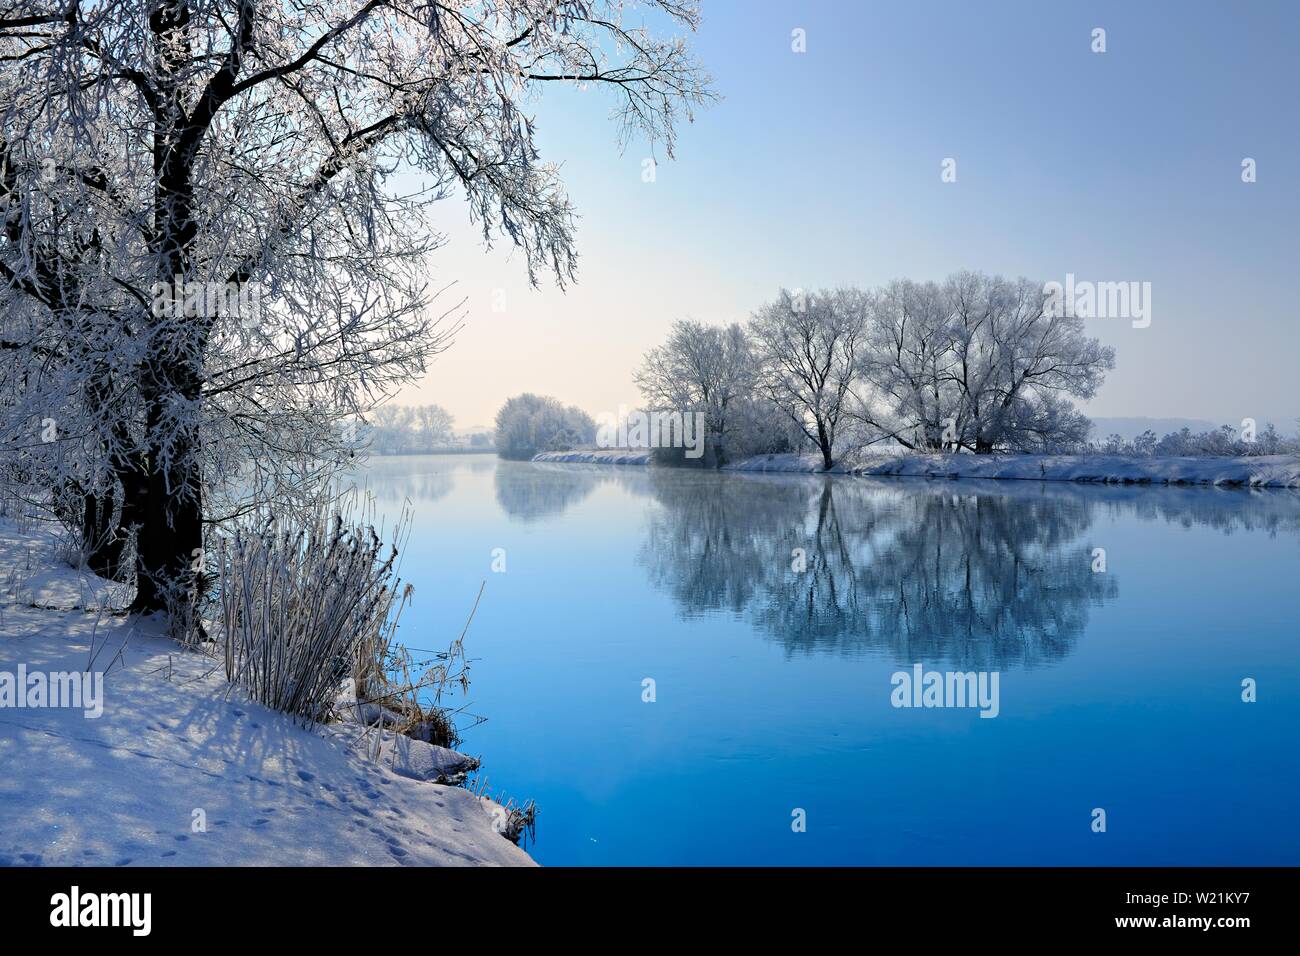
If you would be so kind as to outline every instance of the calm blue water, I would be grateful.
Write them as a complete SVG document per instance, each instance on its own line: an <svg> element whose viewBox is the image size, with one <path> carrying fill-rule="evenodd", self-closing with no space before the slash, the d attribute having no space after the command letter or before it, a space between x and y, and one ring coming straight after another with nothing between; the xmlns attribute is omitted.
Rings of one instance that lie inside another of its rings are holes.
<svg viewBox="0 0 1300 956"><path fill-rule="evenodd" d="M538 832L530 851L543 864L1300 864L1300 746L1300 495L1204 489L1094 488L1052 483L877 481L809 476L747 476L640 468L499 462L489 455L374 458L363 476L390 517L409 498L415 521L402 569L417 591L401 634L407 644L438 651L460 632L481 582L487 587L465 644L472 658L470 710L489 719L465 733L464 751L482 755L491 789L538 802ZM899 709L891 706L891 674L919 662L931 670L998 671L1000 715L982 720L974 709ZM1257 680L1258 703L1242 703L1241 681ZM1106 833L1091 831L1093 808L1106 810ZM793 548L807 552L807 571L791 571ZM1105 548L1107 571L1094 574L1093 548ZM642 679L655 680L656 702L642 702ZM495 548L505 548L506 573L491 571ZM795 809L806 811L806 833L791 829Z"/></svg>

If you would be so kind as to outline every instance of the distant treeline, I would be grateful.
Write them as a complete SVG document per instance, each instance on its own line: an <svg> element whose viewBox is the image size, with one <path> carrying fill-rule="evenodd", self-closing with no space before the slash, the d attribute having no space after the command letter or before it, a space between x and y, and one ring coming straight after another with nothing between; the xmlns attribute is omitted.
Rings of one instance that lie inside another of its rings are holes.
<svg viewBox="0 0 1300 956"><path fill-rule="evenodd" d="M496 444L503 457L527 458L538 452L592 447L648 447L664 463L716 466L760 454L816 451L827 469L841 459L852 459L869 450L987 454L1020 453L1241 456L1300 452L1300 440L1283 436L1270 424L1248 422L1198 434L1186 429L1161 437L1149 432L1129 442L1114 436L1099 441L1075 401L1093 399L1115 362L1114 350L1088 335L1083 318L1060 306L1046 284L962 271L940 283L899 280L874 289L785 290L755 311L748 323L723 326L685 320L674 322L665 343L647 352L635 377L644 405L630 416L624 408L593 417L553 398L528 394L509 399L496 417ZM642 428L646 420L673 423L676 428Z"/></svg>
<svg viewBox="0 0 1300 956"><path fill-rule="evenodd" d="M452 428L454 417L445 409L435 404L419 406L386 405L376 409L362 426L358 439L372 454L385 455L414 454L437 452L469 452L493 450L492 436L487 432L461 436L455 435Z"/></svg>
<svg viewBox="0 0 1300 956"><path fill-rule="evenodd" d="M963 271L940 283L901 280L873 289L780 290L776 298L756 309L748 323L719 326L693 321L675 322L666 341L646 354L636 377L647 410L702 422L705 439L701 463L719 465L758 453L816 449L828 469L841 456L875 444L929 452L1045 451L1086 441L1090 425L1071 400L1091 398L1114 363L1114 352L1086 334L1082 318L1057 309L1044 284ZM578 439L577 419L560 405L543 412L535 395L528 408L505 406L497 418L498 447L505 436L537 450ZM662 446L661 436L650 436L650 446Z"/></svg>
<svg viewBox="0 0 1300 956"><path fill-rule="evenodd" d="M1240 426L1224 425L1217 429L1195 432L1186 427L1159 437L1149 429L1129 441L1116 434L1089 443L1079 450L1086 453L1148 457L1231 457L1300 454L1300 434L1285 437L1271 422L1257 429L1253 422L1244 421Z"/></svg>

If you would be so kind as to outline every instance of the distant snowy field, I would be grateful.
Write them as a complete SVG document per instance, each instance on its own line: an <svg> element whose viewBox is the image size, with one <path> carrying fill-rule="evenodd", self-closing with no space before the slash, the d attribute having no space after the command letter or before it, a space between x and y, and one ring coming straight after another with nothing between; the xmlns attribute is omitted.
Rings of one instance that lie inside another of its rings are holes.
<svg viewBox="0 0 1300 956"><path fill-rule="evenodd" d="M59 563L57 540L48 532L20 532L10 520L0 518L0 671L14 674L22 664L29 673L105 671L102 717L88 718L81 709L0 708L0 865L533 865L531 858L494 830L492 808L468 790L410 779L374 762L347 745L349 724L314 731L296 727L287 716L250 702L225 681L221 662L183 649L162 635L159 623L87 609L96 603L112 607L125 597L117 586ZM207 832L195 832L193 822L202 817Z"/></svg>
<svg viewBox="0 0 1300 956"><path fill-rule="evenodd" d="M1231 458L1190 457L1168 458L1130 456L970 455L922 455L889 453L861 458L857 463L836 465L831 472L882 477L1038 480L1113 483L1189 484L1289 488L1300 488L1300 457L1287 455ZM726 466L723 470L749 472L822 473L820 455L760 455ZM598 450L538 454L533 461L623 464L649 464L649 453Z"/></svg>

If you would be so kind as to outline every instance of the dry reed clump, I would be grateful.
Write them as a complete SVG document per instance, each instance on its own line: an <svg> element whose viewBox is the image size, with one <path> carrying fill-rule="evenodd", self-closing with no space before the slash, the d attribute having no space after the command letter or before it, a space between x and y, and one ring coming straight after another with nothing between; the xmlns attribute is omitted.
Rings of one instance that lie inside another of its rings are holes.
<svg viewBox="0 0 1300 956"><path fill-rule="evenodd" d="M500 834L515 844L526 849L529 843L535 839L537 808L535 802L531 799L521 803L503 791L495 792L490 788L486 777L480 776L467 785L468 789L483 801L489 801L488 808L493 818L494 826Z"/></svg>
<svg viewBox="0 0 1300 956"><path fill-rule="evenodd" d="M370 523L349 521L350 511L331 513L318 507L301 518L270 521L258 531L237 530L217 547L217 603L228 680L246 688L255 700L310 724L328 719L344 679L353 676L358 698L391 707L413 725L423 719L439 737L455 736L445 715L422 708L416 698L419 682L398 683L390 676L406 654L394 641L399 615L413 591L398 579L396 543L385 547ZM405 517L394 533L401 540Z"/></svg>

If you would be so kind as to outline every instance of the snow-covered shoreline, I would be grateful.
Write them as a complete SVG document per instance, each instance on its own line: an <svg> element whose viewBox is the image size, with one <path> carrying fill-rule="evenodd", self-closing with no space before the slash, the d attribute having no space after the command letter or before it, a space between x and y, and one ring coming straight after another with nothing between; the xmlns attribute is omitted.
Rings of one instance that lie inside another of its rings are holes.
<svg viewBox="0 0 1300 956"><path fill-rule="evenodd" d="M1235 486L1300 489L1300 456L1287 455L1231 458L1197 457L1174 458L1091 455L943 455L890 454L871 457L854 464L838 464L830 470L834 474L880 477L1060 481L1086 483ZM726 472L825 473L819 455L782 454L757 456L722 467ZM649 465L650 454L625 450L586 451L542 453L534 457L533 461Z"/></svg>
<svg viewBox="0 0 1300 956"><path fill-rule="evenodd" d="M103 671L102 715L96 718L77 708L0 705L0 763L11 770L0 779L0 865L291 865L536 865L530 857L498 832L504 815L497 806L464 788L434 783L455 753L435 747L431 768L425 744L404 737L405 749L388 739L375 762L365 754L368 734L355 722L302 729L286 715L249 701L240 689L226 682L220 660L182 648L165 636L160 621L89 607L118 603L108 583L60 563L56 538L47 530L22 531L11 521L0 518L0 672L51 675Z"/></svg>
<svg viewBox="0 0 1300 956"><path fill-rule="evenodd" d="M536 455L530 460L537 462L614 464L623 465L648 465L651 461L651 453L647 451L620 449L585 450L564 452L544 452Z"/></svg>

